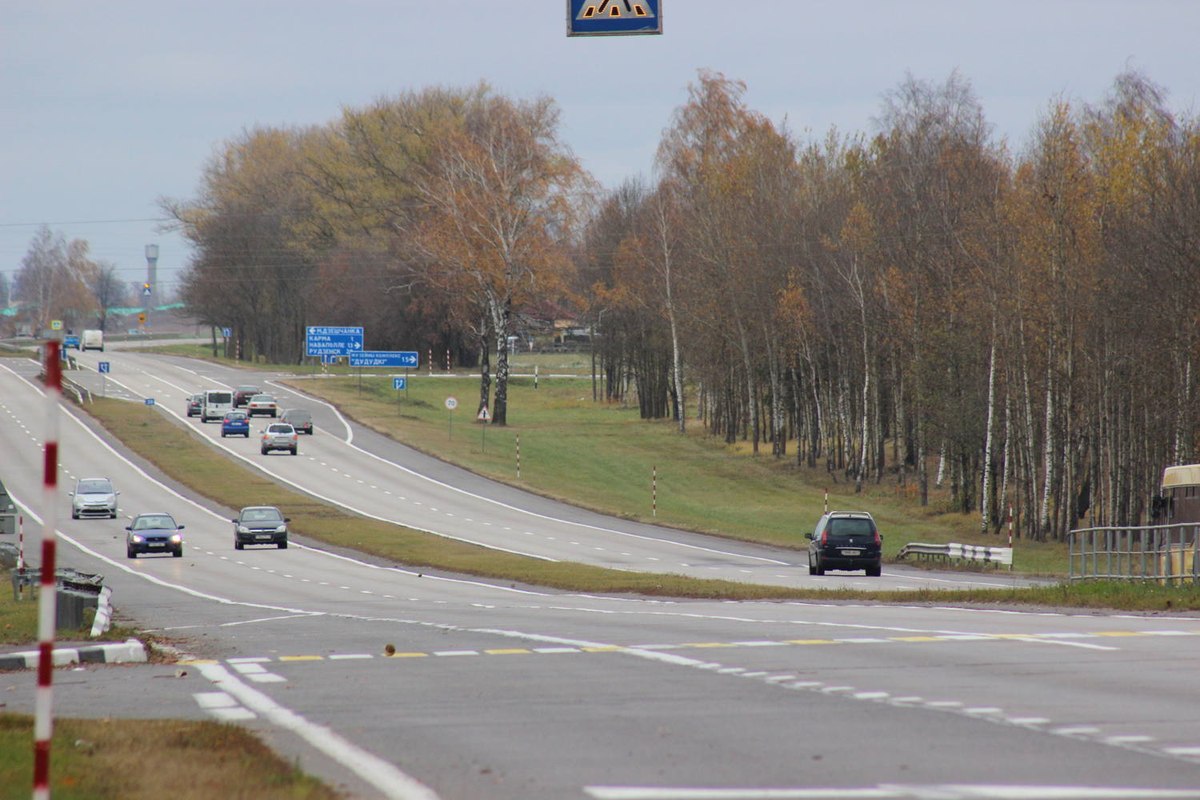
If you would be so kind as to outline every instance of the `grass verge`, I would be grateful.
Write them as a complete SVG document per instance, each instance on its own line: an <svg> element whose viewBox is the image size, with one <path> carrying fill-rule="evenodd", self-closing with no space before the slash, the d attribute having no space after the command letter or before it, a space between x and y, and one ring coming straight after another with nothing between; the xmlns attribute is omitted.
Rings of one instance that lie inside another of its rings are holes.
<svg viewBox="0 0 1200 800"><path fill-rule="evenodd" d="M56 800L157 800L166 796L178 800L208 800L219 797L234 800L335 800L341 795L280 758L253 735L235 726L207 721L196 722L169 720L61 719L55 721L51 754L51 791ZM13 800L30 797L33 769L33 718L26 715L0 714L0 800Z"/></svg>
<svg viewBox="0 0 1200 800"><path fill-rule="evenodd" d="M1152 584L1063 584L1034 588L897 591L869 591L845 589L802 589L689 578L685 576L627 572L569 563L553 563L498 552L351 515L282 486L223 457L193 433L148 407L119 401L99 399L87 409L120 440L176 480L228 507L270 503L286 510L295 532L335 546L355 549L410 568L435 570L477 576L504 582L591 593L627 593L684 598L749 600L819 599L824 601L873 599L880 602L935 603L959 602L998 605L1033 605L1154 611L1200 609L1200 593L1193 588Z"/></svg>

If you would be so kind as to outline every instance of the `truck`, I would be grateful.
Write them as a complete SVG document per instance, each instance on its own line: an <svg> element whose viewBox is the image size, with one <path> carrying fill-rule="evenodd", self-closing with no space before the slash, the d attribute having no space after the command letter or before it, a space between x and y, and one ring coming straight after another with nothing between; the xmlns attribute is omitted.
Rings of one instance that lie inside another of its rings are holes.
<svg viewBox="0 0 1200 800"><path fill-rule="evenodd" d="M104 336L102 330L95 329L83 330L81 344L81 350L86 351L90 349L94 349L104 352Z"/></svg>

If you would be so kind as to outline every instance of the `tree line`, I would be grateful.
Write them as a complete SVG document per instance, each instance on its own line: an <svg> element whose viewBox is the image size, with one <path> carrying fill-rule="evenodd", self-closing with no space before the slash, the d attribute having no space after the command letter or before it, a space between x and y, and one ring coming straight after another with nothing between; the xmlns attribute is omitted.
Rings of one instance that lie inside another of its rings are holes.
<svg viewBox="0 0 1200 800"><path fill-rule="evenodd" d="M251 130L226 143L206 166L196 198L162 204L196 248L182 295L204 322L231 327L241 356L300 362L305 324L365 325L371 349L434 349L481 368L479 405L489 405L494 425L507 423L508 340L529 321L573 316L592 332L606 400L636 402L643 417L694 427L857 486L891 480L928 504L932 487L944 487L952 509L974 513L981 530L1000 530L1012 508L1019 536L1056 539L1080 524L1131 524L1151 518L1162 467L1194 460L1200 416L1194 406L1200 266L1200 127L1168 110L1163 90L1136 72L1122 73L1095 107L1053 100L1020 150L996 138L968 82L955 73L940 85L908 77L884 97L875 135L833 132L808 142L746 105L743 83L701 71L659 142L655 173L602 193L560 138L558 109L551 99L511 100L483 84L465 89L424 89L349 110L323 127Z"/></svg>

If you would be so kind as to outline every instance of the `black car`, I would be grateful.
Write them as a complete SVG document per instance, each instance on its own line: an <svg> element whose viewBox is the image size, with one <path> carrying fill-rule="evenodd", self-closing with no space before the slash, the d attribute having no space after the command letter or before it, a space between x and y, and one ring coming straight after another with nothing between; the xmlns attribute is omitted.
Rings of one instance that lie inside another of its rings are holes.
<svg viewBox="0 0 1200 800"><path fill-rule="evenodd" d="M234 540L235 549L242 550L248 544L274 544L280 549L286 549L288 545L288 534L287 523L291 520L284 517L278 508L270 506L255 506L242 508L238 517L233 519L235 535Z"/></svg>
<svg viewBox="0 0 1200 800"><path fill-rule="evenodd" d="M297 433L303 433L309 435L313 435L313 425L311 413L304 409L293 408L285 410L281 416L279 421L290 424L295 428Z"/></svg>
<svg viewBox="0 0 1200 800"><path fill-rule="evenodd" d="M809 574L824 575L827 570L865 570L867 576L877 577L881 575L882 561L882 537L872 516L867 512L847 512L835 511L824 514L819 520L813 533L804 534L810 540L808 548Z"/></svg>
<svg viewBox="0 0 1200 800"><path fill-rule="evenodd" d="M175 557L181 557L183 553L183 538L181 532L185 527L181 524L177 524L171 515L163 512L141 514L135 517L127 528L127 557L134 558L140 554L153 552L168 553Z"/></svg>
<svg viewBox="0 0 1200 800"><path fill-rule="evenodd" d="M187 417L199 416L201 413L204 396L202 393L189 395L187 399Z"/></svg>

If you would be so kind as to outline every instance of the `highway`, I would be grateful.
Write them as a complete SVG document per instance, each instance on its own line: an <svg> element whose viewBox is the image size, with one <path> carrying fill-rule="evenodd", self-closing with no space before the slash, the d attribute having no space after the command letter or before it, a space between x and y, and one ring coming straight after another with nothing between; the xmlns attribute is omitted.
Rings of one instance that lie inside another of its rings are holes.
<svg viewBox="0 0 1200 800"><path fill-rule="evenodd" d="M213 505L154 475L74 414L61 421L60 560L106 576L121 621L174 639L183 651L184 664L86 668L57 674L55 713L64 716L160 716L223 719L250 727L281 753L356 798L598 798L602 800L737 798L964 797L1200 797L1200 720L1191 708L1200 646L1200 618L855 603L670 601L539 591L419 573L297 539L289 549L232 549L232 510ZM364 513L529 556L792 585L862 584L862 576L808 576L802 555L605 519L494 485L347 426L332 410L309 401L320 432L296 456L259 456L255 441L218 441L244 463L266 464L279 478ZM0 470L7 486L33 517L40 506L44 401L26 361L0 360ZM207 364L112 350L82 359L113 363L109 389L155 398L166 410L182 415L184 395L204 385L244 383L240 374ZM123 527L133 513L168 509L187 526L185 558L124 558ZM118 520L69 520L67 491L74 476L109 475L122 492ZM0 701L10 711L32 711L35 674L0 672ZM1005 578L905 572L888 566L883 577L897 585ZM211 436L217 427L187 423Z"/></svg>

